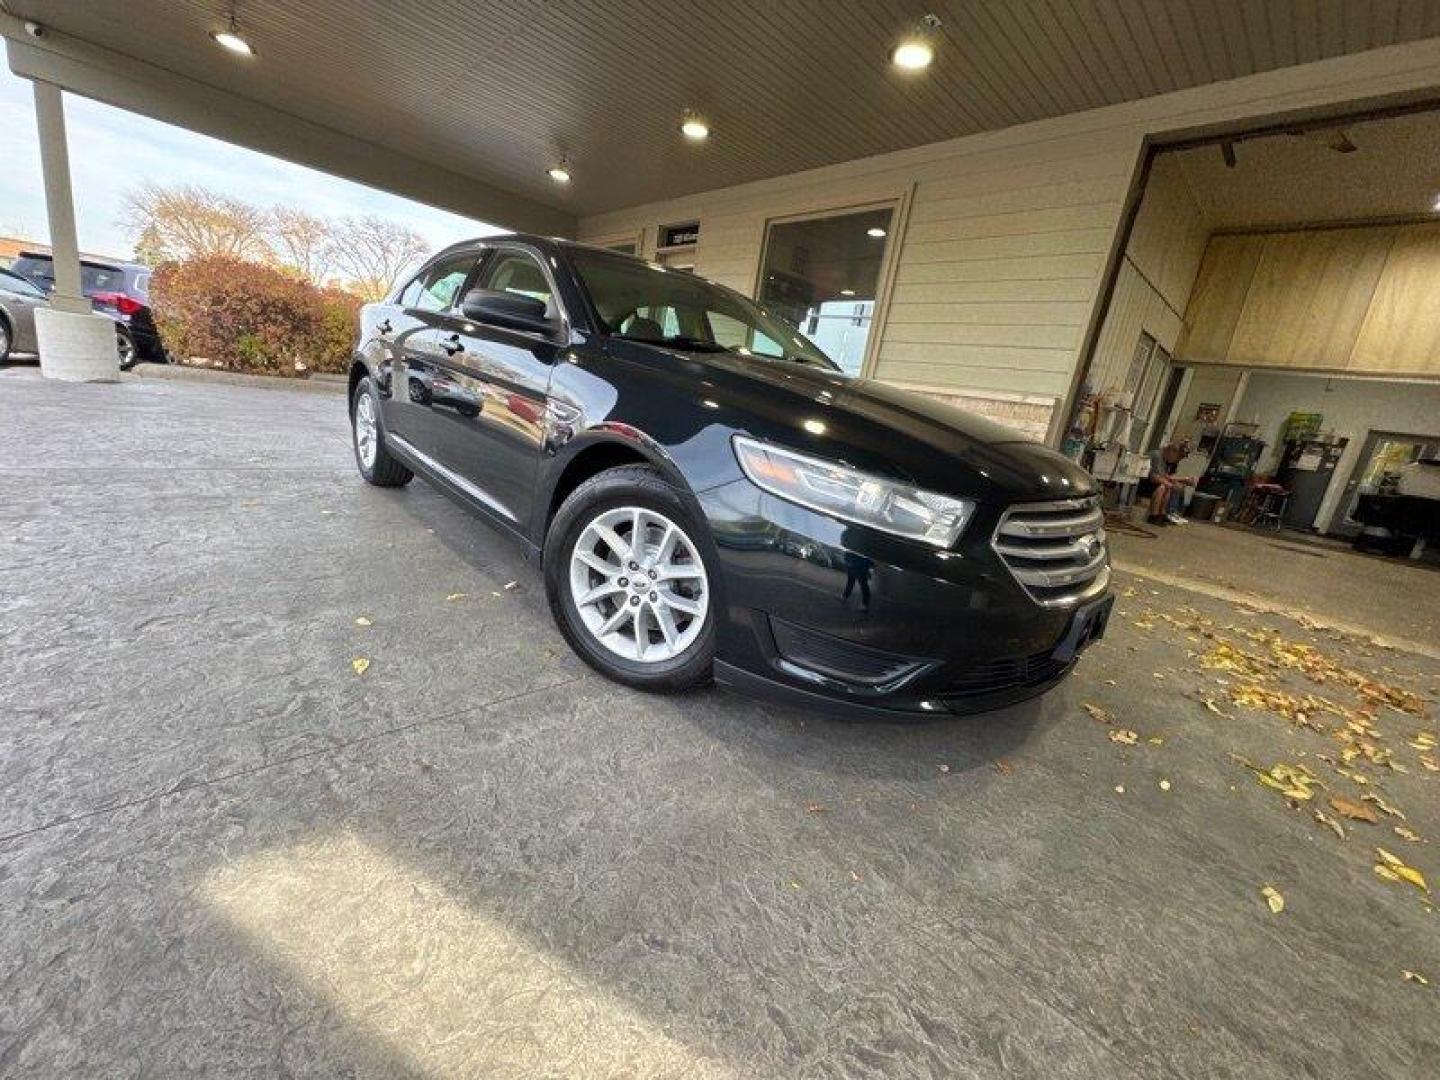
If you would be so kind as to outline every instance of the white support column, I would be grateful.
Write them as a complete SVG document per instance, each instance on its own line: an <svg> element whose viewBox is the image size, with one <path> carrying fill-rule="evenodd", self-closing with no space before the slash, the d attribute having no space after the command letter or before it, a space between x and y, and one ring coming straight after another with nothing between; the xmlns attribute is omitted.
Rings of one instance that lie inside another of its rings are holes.
<svg viewBox="0 0 1440 1080"><path fill-rule="evenodd" d="M115 327L110 319L94 313L82 290L62 92L56 85L38 80L33 83L36 118L53 260L55 287L49 308L36 309L35 318L42 373L47 377L73 381L91 381L117 378L119 369Z"/></svg>

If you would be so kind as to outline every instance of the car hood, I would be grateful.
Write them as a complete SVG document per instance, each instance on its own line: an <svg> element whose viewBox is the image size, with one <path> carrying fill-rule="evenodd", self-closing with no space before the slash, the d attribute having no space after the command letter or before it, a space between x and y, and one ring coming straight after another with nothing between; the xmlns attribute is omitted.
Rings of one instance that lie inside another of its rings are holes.
<svg viewBox="0 0 1440 1080"><path fill-rule="evenodd" d="M804 452L941 493L993 502L1071 498L1093 494L1097 488L1089 474L1069 459L1007 427L926 396L867 379L854 379L816 366L743 357L733 354L686 353L700 368L706 392L721 404L732 403L753 435Z"/></svg>

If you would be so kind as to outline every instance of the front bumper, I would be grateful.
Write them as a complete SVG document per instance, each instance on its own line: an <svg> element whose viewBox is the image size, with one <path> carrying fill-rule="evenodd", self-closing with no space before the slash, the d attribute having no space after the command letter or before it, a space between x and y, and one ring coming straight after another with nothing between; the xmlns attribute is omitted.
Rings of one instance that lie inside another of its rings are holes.
<svg viewBox="0 0 1440 1080"><path fill-rule="evenodd" d="M722 569L723 613L718 626L716 681L748 693L853 715L900 719L996 709L1041 694L1069 675L1081 650L1104 631L1109 612L1108 569L1084 602L1074 607L1046 608L1028 595L989 544L1004 508L980 507L957 548L942 551L832 519L764 493L744 480L699 495Z"/></svg>

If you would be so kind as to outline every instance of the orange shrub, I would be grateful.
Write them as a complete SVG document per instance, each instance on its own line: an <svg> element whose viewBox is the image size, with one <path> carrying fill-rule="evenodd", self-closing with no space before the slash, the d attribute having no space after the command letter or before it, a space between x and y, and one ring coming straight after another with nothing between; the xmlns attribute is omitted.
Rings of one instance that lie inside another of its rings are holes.
<svg viewBox="0 0 1440 1080"><path fill-rule="evenodd" d="M214 256L164 264L155 271L151 286L151 300L156 322L168 350L183 360L202 358L232 370L287 376L305 375L312 371L347 371L357 327L358 298L338 289L321 289L270 266L227 257Z"/></svg>

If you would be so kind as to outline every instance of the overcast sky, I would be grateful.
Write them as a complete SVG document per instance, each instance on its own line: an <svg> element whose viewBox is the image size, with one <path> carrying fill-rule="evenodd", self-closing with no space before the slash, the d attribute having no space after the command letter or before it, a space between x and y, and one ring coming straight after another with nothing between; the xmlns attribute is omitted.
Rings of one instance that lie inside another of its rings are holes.
<svg viewBox="0 0 1440 1080"><path fill-rule="evenodd" d="M378 214L413 227L435 249L456 240L495 230L482 223L69 94L65 98L79 243L83 251L122 257L131 255L134 240L120 224L122 198L131 187L147 180L162 184L195 183L260 205L289 204L326 216ZM30 83L11 74L0 50L0 234L45 242L49 241Z"/></svg>

